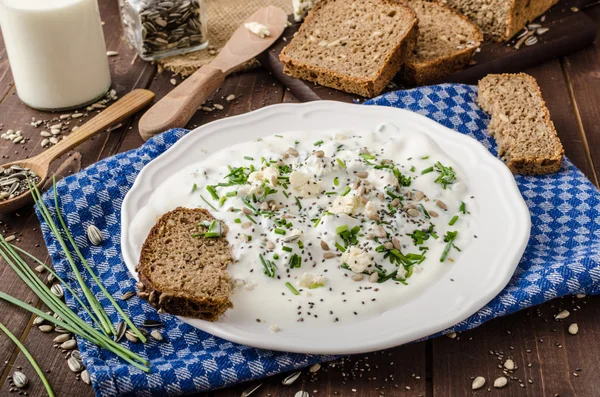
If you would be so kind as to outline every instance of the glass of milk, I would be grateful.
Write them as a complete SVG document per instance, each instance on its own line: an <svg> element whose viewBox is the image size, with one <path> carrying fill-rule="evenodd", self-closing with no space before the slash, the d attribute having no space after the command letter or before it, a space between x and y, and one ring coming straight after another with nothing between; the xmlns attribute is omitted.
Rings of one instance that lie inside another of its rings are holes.
<svg viewBox="0 0 600 397"><path fill-rule="evenodd" d="M21 100L30 107L42 110L63 110L76 108L97 101L106 93L111 84L110 73L99 12L96 0L0 0L0 23L17 92Z"/></svg>

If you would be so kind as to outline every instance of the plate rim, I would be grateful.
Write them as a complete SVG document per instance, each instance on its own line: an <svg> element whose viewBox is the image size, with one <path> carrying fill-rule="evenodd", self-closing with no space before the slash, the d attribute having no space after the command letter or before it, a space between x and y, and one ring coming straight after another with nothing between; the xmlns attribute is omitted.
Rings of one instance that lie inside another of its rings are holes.
<svg viewBox="0 0 600 397"><path fill-rule="evenodd" d="M181 149L189 142L224 126L241 122L259 122L268 118L268 114L295 109L294 115L302 117L313 111L322 111L330 108L335 111L360 108L362 112L369 112L369 109L398 112L395 118L402 114L416 119L425 125L428 130L438 130L451 135L470 148L474 155L490 166L495 172L497 177L505 183L505 200L510 200L516 228L514 250L512 255L507 260L505 271L487 291L472 302L462 307L460 312L442 321L437 321L421 329L417 335L407 333L394 337L353 346L290 346L289 342L279 342L266 332L267 338L252 338L256 333L246 336L222 329L217 322L213 323L205 321L178 317L183 321L198 329L229 341L253 347L273 350L311 354L348 354L361 353L393 347L435 334L460 323L474 314L488 303L506 287L514 273L529 241L531 226L531 219L528 207L519 190L515 178L503 162L494 156L476 139L448 128L424 115L404 109L376 105L368 106L330 101L318 101L305 103L287 103L270 105L244 114L229 117L211 122L192 130L164 152L144 166L123 200L121 215L121 254L129 271L137 281L138 277L134 270L137 263L126 241L129 233L128 226L133 219L131 208L134 204L136 192L139 192L148 174L169 156ZM452 159L460 165L460 160Z"/></svg>

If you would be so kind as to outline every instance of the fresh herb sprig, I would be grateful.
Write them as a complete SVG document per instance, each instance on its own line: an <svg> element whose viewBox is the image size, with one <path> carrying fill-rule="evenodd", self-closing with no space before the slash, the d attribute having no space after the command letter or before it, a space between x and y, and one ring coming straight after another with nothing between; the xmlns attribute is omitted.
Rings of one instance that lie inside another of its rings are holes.
<svg viewBox="0 0 600 397"><path fill-rule="evenodd" d="M263 266L263 273L269 277L273 279L276 275L276 266L273 261L268 260L264 258L262 254L259 254L259 258Z"/></svg>
<svg viewBox="0 0 600 397"><path fill-rule="evenodd" d="M448 231L444 237L444 242L446 242L447 243L443 252L440 259L440 262L444 262L447 257L449 252L452 247L459 251L460 252L461 251L455 244L454 246L454 241L456 240L458 233L458 231Z"/></svg>
<svg viewBox="0 0 600 397"><path fill-rule="evenodd" d="M457 180L455 171L449 166L447 167L443 165L439 161L434 164L435 169L439 174L439 175L434 182L441 184L444 190L447 186L453 184Z"/></svg>

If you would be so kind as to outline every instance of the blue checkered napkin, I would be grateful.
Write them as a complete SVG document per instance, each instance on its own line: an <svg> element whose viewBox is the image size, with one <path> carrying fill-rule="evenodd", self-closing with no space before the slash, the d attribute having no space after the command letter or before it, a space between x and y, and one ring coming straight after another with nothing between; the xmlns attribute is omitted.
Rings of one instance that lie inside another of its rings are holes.
<svg viewBox="0 0 600 397"><path fill-rule="evenodd" d="M563 295L583 292L596 295L600 292L599 241L598 217L600 193L567 159L560 174L541 177L517 177L517 181L531 211L533 226L530 242L523 259L508 287L496 298L471 318L456 326L455 331L474 327L490 319ZM175 396L210 390L308 365L327 358L260 350L225 341L195 329L169 315L159 315L146 303L135 297L123 302L119 301L137 325L146 319L159 319L166 326L161 330L167 341L159 343L135 344L125 341L128 348L148 358L152 365L152 373L146 374L128 365L111 354L83 341L78 340L82 355L91 375L97 396ZM122 201L142 167L174 144L187 131L179 129L169 131L147 142L141 148L106 159L58 183L61 210L66 215L68 226L83 254L102 279L107 289L117 298L127 292L135 290L135 281L127 271L120 254L120 213ZM495 144L484 131L489 118L475 104L475 87L460 85L441 85L387 94L367 103L405 108L425 115L448 127L476 138L495 154ZM48 227L42 221L42 228L55 268L81 295L69 266L50 234ZM102 247L91 246L86 239L86 227L92 223L102 230L105 240ZM114 323L121 320L92 282L88 282ZM67 293L67 303L85 319L85 314L76 304L72 296ZM54 206L52 196L46 193L44 200L53 212Z"/></svg>

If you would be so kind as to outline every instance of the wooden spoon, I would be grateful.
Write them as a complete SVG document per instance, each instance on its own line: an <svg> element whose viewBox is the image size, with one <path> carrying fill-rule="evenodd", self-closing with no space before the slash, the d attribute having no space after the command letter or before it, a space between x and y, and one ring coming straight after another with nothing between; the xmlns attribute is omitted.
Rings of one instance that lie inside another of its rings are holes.
<svg viewBox="0 0 600 397"><path fill-rule="evenodd" d="M41 178L36 187L41 188L48 175L51 162L88 139L98 133L114 125L137 112L154 100L154 95L151 91L140 89L136 89L124 96L112 105L80 127L66 138L37 156L29 159L12 162L1 166L5 169L15 165L30 169ZM13 211L20 208L32 201L31 193L27 191L16 197L4 201L0 201L0 213L5 213Z"/></svg>
<svg viewBox="0 0 600 397"><path fill-rule="evenodd" d="M269 48L282 34L287 24L287 15L281 8L270 6L259 9L244 22L257 22L266 26L271 34L267 37L261 38L247 30L243 24L236 31L212 62L202 67L175 88L145 113L139 123L139 131L142 138L146 140L157 134L165 131L171 128L184 127L198 109L218 87L222 85L226 76L238 66L248 61Z"/></svg>

